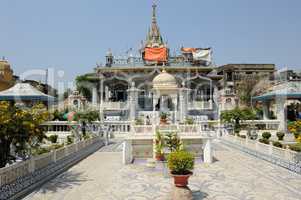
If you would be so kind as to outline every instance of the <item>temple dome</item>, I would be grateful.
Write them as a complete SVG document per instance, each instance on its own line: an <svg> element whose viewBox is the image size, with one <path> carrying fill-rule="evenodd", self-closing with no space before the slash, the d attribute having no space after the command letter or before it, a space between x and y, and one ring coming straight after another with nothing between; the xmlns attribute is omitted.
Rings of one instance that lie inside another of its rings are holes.
<svg viewBox="0 0 301 200"><path fill-rule="evenodd" d="M172 75L166 72L166 70L163 70L162 72L153 79L153 88L158 90L165 89L173 89L177 88L177 83L176 78Z"/></svg>

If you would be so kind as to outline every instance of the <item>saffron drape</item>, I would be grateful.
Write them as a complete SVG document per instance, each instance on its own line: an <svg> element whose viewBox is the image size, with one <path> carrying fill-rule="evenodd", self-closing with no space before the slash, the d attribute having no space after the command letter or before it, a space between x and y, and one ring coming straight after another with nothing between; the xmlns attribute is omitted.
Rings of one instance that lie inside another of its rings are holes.
<svg viewBox="0 0 301 200"><path fill-rule="evenodd" d="M167 48L145 48L145 54L144 59L148 61L160 61L162 62L167 61Z"/></svg>

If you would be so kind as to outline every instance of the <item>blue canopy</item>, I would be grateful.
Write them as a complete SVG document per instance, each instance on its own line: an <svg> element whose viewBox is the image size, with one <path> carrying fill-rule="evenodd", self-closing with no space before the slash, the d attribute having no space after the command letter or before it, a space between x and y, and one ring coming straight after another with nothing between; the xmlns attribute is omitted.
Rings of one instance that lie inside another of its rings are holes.
<svg viewBox="0 0 301 200"><path fill-rule="evenodd" d="M272 100L276 98L284 98L289 100L293 100L297 99L301 100L301 85L298 81L298 83L293 82L289 82L278 86L278 89L276 86L275 89L262 95L258 96L252 98L252 100L259 101L267 101Z"/></svg>
<svg viewBox="0 0 301 200"><path fill-rule="evenodd" d="M32 86L28 83L17 83L12 87L4 91L0 92L0 101L36 101L49 102L53 102L55 101L55 97L48 95L45 94L41 92Z"/></svg>

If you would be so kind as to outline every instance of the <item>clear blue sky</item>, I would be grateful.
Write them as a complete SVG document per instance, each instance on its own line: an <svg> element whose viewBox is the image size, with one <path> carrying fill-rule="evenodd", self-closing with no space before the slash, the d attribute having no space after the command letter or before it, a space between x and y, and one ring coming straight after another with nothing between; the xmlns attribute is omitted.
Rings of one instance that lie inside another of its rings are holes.
<svg viewBox="0 0 301 200"><path fill-rule="evenodd" d="M151 21L151 0L32 0L0 0L1 11L0 16L0 56L5 56L13 66L14 71L18 75L29 69L45 69L52 66L57 70L65 70L64 80L73 80L76 75L91 72L95 66L95 62L103 62L105 54L108 48L112 49L113 53L117 54L125 52L129 48L137 48L141 40L145 39L147 31ZM219 65L230 63L274 63L280 68L285 66L297 69L301 66L300 62L301 42L301 0L188 0L184 1L158 0L158 23L164 38L172 49L178 48L182 45L198 47L213 47L215 63Z"/></svg>

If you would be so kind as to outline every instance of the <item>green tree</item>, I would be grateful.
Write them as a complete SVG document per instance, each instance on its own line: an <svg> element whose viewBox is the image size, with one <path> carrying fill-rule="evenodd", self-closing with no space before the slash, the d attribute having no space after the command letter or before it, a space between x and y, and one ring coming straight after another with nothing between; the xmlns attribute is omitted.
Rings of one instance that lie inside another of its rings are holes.
<svg viewBox="0 0 301 200"><path fill-rule="evenodd" d="M252 120L256 119L256 113L253 109L247 108L241 109L237 107L236 108L232 110L224 111L221 114L221 119L223 122L232 123L234 124L234 129L236 132L239 131L240 127L240 122L244 120Z"/></svg>
<svg viewBox="0 0 301 200"><path fill-rule="evenodd" d="M251 99L253 95L254 91L254 89L259 80L260 77L257 75L245 75L244 77L243 75L242 81L239 82L236 88L236 92L239 98L241 106L251 106Z"/></svg>
<svg viewBox="0 0 301 200"><path fill-rule="evenodd" d="M4 167L11 158L10 155L10 148L11 144L16 145L16 154L23 156L27 155L28 146L34 146L41 142L45 136L44 131L40 126L43 122L47 120L49 115L43 104L38 104L34 106L30 109L21 109L7 102L0 102L0 167Z"/></svg>
<svg viewBox="0 0 301 200"><path fill-rule="evenodd" d="M76 86L78 91L90 101L91 101L92 97L92 93L91 89L94 84L93 83L88 77L87 75L83 75L81 76L77 76L76 79Z"/></svg>

